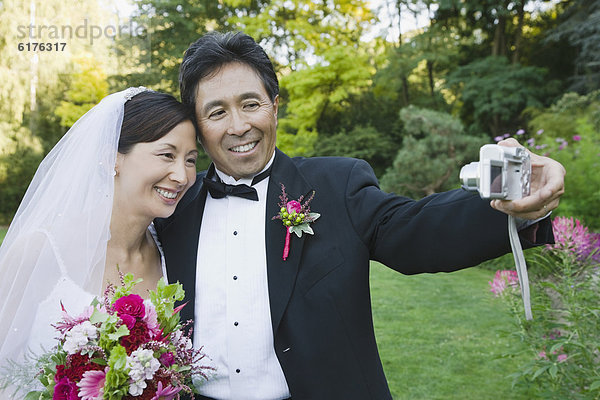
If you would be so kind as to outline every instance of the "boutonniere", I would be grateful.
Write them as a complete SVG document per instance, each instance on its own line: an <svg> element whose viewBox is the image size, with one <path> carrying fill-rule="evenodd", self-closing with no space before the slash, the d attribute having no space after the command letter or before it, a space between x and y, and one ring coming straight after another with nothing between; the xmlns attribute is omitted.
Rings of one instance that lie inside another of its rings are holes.
<svg viewBox="0 0 600 400"><path fill-rule="evenodd" d="M286 230L286 235L283 253L283 261L287 259L290 249L290 239L291 233L295 233L298 237L302 237L302 233L315 234L310 224L320 217L319 213L310 212L310 203L313 199L315 195L314 189L309 197L304 201L304 195L296 200L289 200L284 186L281 182L282 193L279 197L280 201L279 206L280 208L279 213L272 218L281 220Z"/></svg>

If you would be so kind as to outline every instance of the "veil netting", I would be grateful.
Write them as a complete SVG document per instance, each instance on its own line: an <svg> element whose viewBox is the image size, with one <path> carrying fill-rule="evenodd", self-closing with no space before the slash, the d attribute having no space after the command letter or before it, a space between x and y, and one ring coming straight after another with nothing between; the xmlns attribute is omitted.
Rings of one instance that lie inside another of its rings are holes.
<svg viewBox="0 0 600 400"><path fill-rule="evenodd" d="M81 297L77 291L95 296L100 295L105 264L113 200L115 165L125 101L146 88L130 88L106 97L77 121L41 162L10 225L8 232L0 248L0 353L0 365L9 360L19 362L29 355L49 350L57 333L50 326L38 328L35 321L47 317L41 309L43 303L54 300L49 306L59 314L62 300L52 297L58 291L69 292L60 294L73 299ZM76 315L83 310L68 310Z"/></svg>

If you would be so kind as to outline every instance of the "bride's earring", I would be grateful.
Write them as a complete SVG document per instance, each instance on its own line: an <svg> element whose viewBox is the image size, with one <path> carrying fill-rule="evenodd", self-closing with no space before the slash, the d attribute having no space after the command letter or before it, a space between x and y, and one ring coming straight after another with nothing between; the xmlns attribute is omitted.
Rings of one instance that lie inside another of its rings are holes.
<svg viewBox="0 0 600 400"><path fill-rule="evenodd" d="M115 164L114 168L113 177L119 175L119 165L123 156L121 153L117 153L116 161Z"/></svg>

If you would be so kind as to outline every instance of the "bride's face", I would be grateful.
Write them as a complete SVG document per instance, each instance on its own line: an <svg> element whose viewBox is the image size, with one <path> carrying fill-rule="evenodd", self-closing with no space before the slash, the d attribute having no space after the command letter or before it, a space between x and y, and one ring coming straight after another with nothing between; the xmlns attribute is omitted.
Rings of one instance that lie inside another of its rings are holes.
<svg viewBox="0 0 600 400"><path fill-rule="evenodd" d="M193 124L189 121L184 121L171 130L168 134L153 142L135 144L129 153L124 154L118 153L117 157L115 183L115 207L125 207L129 213L141 214L142 216L152 218L169 216L173 213L178 202L190 186L195 182L196 172L195 166L198 153L196 146L196 136Z"/></svg>

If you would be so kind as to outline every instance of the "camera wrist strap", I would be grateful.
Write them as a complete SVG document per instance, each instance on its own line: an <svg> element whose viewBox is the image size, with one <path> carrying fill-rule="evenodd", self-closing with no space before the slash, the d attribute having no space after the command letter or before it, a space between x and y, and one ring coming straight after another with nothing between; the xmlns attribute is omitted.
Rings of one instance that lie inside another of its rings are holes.
<svg viewBox="0 0 600 400"><path fill-rule="evenodd" d="M508 218L508 226L510 242L516 268L522 296L525 314L527 320L532 320L532 316L530 300L529 283L527 269L522 247L519 238L517 230L516 221L513 216L509 215Z"/></svg>

